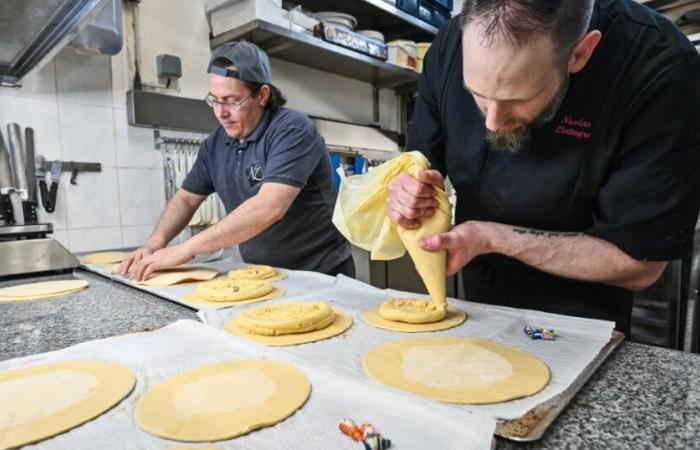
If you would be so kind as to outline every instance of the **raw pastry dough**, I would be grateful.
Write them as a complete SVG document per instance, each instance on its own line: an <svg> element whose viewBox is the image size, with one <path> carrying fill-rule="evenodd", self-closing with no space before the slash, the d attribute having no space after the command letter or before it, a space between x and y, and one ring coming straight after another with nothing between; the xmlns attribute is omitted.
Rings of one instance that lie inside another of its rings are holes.
<svg viewBox="0 0 700 450"><path fill-rule="evenodd" d="M56 280L32 283L13 286L0 289L0 303L6 302L32 300L48 298L66 295L81 291L89 285L88 281L74 279L72 280Z"/></svg>
<svg viewBox="0 0 700 450"><path fill-rule="evenodd" d="M94 253L82 256L79 261L83 264L104 264L119 263L123 261L129 253L123 252L100 252L98 253Z"/></svg>
<svg viewBox="0 0 700 450"><path fill-rule="evenodd" d="M467 315L464 311L449 304L446 310L446 316L441 320L437 322L419 323L410 323L388 320L382 317L379 311L380 307L373 307L363 312L362 318L368 324L377 328L387 329L391 331L408 332L428 332L446 330L460 325L466 321Z"/></svg>
<svg viewBox="0 0 700 450"><path fill-rule="evenodd" d="M311 386L306 377L297 369L287 364L266 360L241 360L205 365L180 373L150 388L139 401L136 408L136 417L142 429L157 436L175 440L196 442L229 439L281 421L288 417L303 405L309 396Z"/></svg>
<svg viewBox="0 0 700 450"><path fill-rule="evenodd" d="M341 334L351 327L353 321L351 316L340 308L333 307L333 322L327 327L317 330L301 333L272 336L268 336L248 333L242 329L238 324L238 316L227 323L224 329L228 332L256 342L272 346L285 346L303 344L330 338Z"/></svg>
<svg viewBox="0 0 700 450"><path fill-rule="evenodd" d="M195 292L198 297L204 300L215 302L222 301L230 302L235 301L247 300L261 297L268 294L272 291L272 286L268 281L235 280L231 280L227 278L219 278L219 279L203 283L198 286Z"/></svg>
<svg viewBox="0 0 700 450"><path fill-rule="evenodd" d="M192 292L185 294L182 298L183 301L194 306L202 306L223 307L258 302L284 296L286 292L285 289L273 286L272 290L266 295L248 300L232 301L207 301L198 296L196 292Z"/></svg>
<svg viewBox="0 0 700 450"><path fill-rule="evenodd" d="M445 318L447 314L447 305L446 303L407 298L392 298L385 301L380 305L379 312L382 318L391 321L410 323L426 323L437 322Z"/></svg>
<svg viewBox="0 0 700 450"><path fill-rule="evenodd" d="M330 305L325 302L315 302L313 303L283 303L252 308L240 313L237 319L238 326L244 331L250 334L273 336L308 332L325 328L334 321L334 313Z"/></svg>
<svg viewBox="0 0 700 450"><path fill-rule="evenodd" d="M104 413L125 398L133 389L135 382L134 374L124 366L93 360L70 360L44 364L0 372L0 444L0 449L12 448L40 441L64 432L84 423Z"/></svg>
<svg viewBox="0 0 700 450"><path fill-rule="evenodd" d="M206 268L190 267L185 268L176 268L161 270L156 272L146 280L142 281L136 284L152 287L165 287L192 281L206 281L211 280L217 276L218 272L214 270Z"/></svg>
<svg viewBox="0 0 700 450"><path fill-rule="evenodd" d="M271 266L263 265L251 265L229 271L227 277L233 280L256 280L277 281L285 279L289 276L285 273L277 270Z"/></svg>
<svg viewBox="0 0 700 450"><path fill-rule="evenodd" d="M550 377L549 369L542 361L527 352L505 345L479 338L423 336L385 343L369 351L363 358L364 370L370 378L380 383L412 393L450 403L477 404L498 403L535 394L546 386Z"/></svg>

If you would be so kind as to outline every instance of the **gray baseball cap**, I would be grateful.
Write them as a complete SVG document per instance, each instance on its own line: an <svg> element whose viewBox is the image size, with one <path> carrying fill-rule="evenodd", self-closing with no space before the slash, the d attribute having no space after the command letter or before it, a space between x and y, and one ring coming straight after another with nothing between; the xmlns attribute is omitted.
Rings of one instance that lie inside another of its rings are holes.
<svg viewBox="0 0 700 450"><path fill-rule="evenodd" d="M242 81L264 84L271 84L271 71L269 59L266 53L256 45L244 40L225 43L215 48L212 53L207 72L238 79ZM224 59L237 68L234 70L219 67L213 64L215 61Z"/></svg>

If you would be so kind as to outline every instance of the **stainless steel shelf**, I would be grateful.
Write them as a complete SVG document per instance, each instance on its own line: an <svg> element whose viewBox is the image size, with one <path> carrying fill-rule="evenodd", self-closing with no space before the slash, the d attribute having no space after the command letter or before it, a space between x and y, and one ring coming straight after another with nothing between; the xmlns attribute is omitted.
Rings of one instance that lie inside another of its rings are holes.
<svg viewBox="0 0 700 450"><path fill-rule="evenodd" d="M327 11L337 11L346 13L355 17L358 21L357 29L373 29L384 33L387 41L395 39L411 39L417 41L431 41L438 31L436 27L410 14L383 0L360 0L350 1L344 0L340 1L318 0L290 0L291 3L300 4L304 8L314 12Z"/></svg>
<svg viewBox="0 0 700 450"><path fill-rule="evenodd" d="M245 39L255 43L267 52L269 56L358 80L370 83L379 88L390 88L402 90L415 89L419 74L413 70L393 65L367 55L324 41L319 38L295 31L261 20L255 20L213 38L210 42L211 47L215 47L225 42L240 39Z"/></svg>

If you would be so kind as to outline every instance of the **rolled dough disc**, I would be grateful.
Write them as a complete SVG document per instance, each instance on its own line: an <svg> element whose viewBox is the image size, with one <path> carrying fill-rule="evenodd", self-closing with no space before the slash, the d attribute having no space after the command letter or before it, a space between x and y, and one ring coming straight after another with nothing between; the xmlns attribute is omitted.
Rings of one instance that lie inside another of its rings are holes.
<svg viewBox="0 0 700 450"><path fill-rule="evenodd" d="M98 253L94 253L82 256L79 261L83 264L108 264L119 263L123 261L129 253L123 252L100 252Z"/></svg>
<svg viewBox="0 0 700 450"><path fill-rule="evenodd" d="M241 268L229 271L227 275L229 279L236 280L254 280L277 281L285 279L289 276L287 273L278 270L270 266L262 265L251 265L249 266L245 266Z"/></svg>
<svg viewBox="0 0 700 450"><path fill-rule="evenodd" d="M8 287L0 289L0 303L6 302L32 300L48 298L66 295L80 291L84 289L89 285L88 281L75 279L71 280L56 280L31 283Z"/></svg>
<svg viewBox="0 0 700 450"><path fill-rule="evenodd" d="M120 365L93 360L67 360L0 372L0 448L12 448L39 441L67 431L104 413L125 398L133 389L136 379L130 370Z"/></svg>
<svg viewBox="0 0 700 450"><path fill-rule="evenodd" d="M506 345L479 338L436 336L422 336L393 341L377 346L363 356L363 366L366 373L374 381L415 394L449 403L478 404L498 403L535 394L546 386L550 377L549 369L541 360L528 353Z"/></svg>
<svg viewBox="0 0 700 450"><path fill-rule="evenodd" d="M368 324L374 327L392 331L407 332L428 332L446 330L462 324L467 320L467 314L462 310L454 306L448 304L446 317L438 322L426 323L410 323L391 321L383 318L379 313L379 306L365 310L362 315L363 320Z"/></svg>
<svg viewBox="0 0 700 450"><path fill-rule="evenodd" d="M343 310L337 307L333 307L334 316L334 320L330 325L323 329L302 333L290 334L274 336L268 336L252 334L246 332L240 328L236 321L237 317L231 320L225 325L224 330L235 335L260 343L272 346L285 346L302 344L327 339L341 334L351 327L353 320L351 316Z"/></svg>
<svg viewBox="0 0 700 450"><path fill-rule="evenodd" d="M190 442L213 441L229 439L263 427L273 425L287 418L304 404L310 393L310 383L299 370L287 364L268 360L240 360L204 365L178 374L150 388L139 401L136 408L136 416L141 428L147 432L164 438Z"/></svg>
<svg viewBox="0 0 700 450"><path fill-rule="evenodd" d="M209 301L201 298L193 291L182 296L182 301L198 306L208 306L221 307L246 304L277 298L285 295L286 289L273 286L272 291L264 296L252 299L237 301Z"/></svg>
<svg viewBox="0 0 700 450"><path fill-rule="evenodd" d="M158 271L146 280L140 282L137 284L152 287L165 287L193 281L206 281L211 280L217 276L218 272L214 270L205 268L196 268L175 268Z"/></svg>

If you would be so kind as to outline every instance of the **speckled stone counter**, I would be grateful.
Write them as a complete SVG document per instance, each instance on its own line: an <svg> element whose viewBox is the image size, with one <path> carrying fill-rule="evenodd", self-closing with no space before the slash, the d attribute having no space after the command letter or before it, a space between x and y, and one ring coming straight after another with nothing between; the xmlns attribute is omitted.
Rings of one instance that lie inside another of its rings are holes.
<svg viewBox="0 0 700 450"><path fill-rule="evenodd" d="M682 449L700 448L700 355L681 352L627 342L623 342L586 384L547 431L541 440L527 444L515 443L498 438L497 449L639 449L643 448Z"/></svg>
<svg viewBox="0 0 700 450"><path fill-rule="evenodd" d="M0 288L20 284L47 280L79 278L89 281L90 285L86 290L66 296L34 301L0 303L0 360L61 349L81 342L129 333L159 328L180 319L198 319L194 311L83 270L77 270L73 273L37 277L26 277L0 281Z"/></svg>
<svg viewBox="0 0 700 450"><path fill-rule="evenodd" d="M593 376L539 441L525 444L496 439L496 449L558 449L567 448L586 449L649 448L700 448L700 356L633 343L624 342ZM55 350L89 340L158 328L180 319L197 319L194 311L88 272L79 270L74 273L0 281L0 287L50 279L81 278L91 282L87 290L69 296L37 301L0 304L0 360Z"/></svg>

